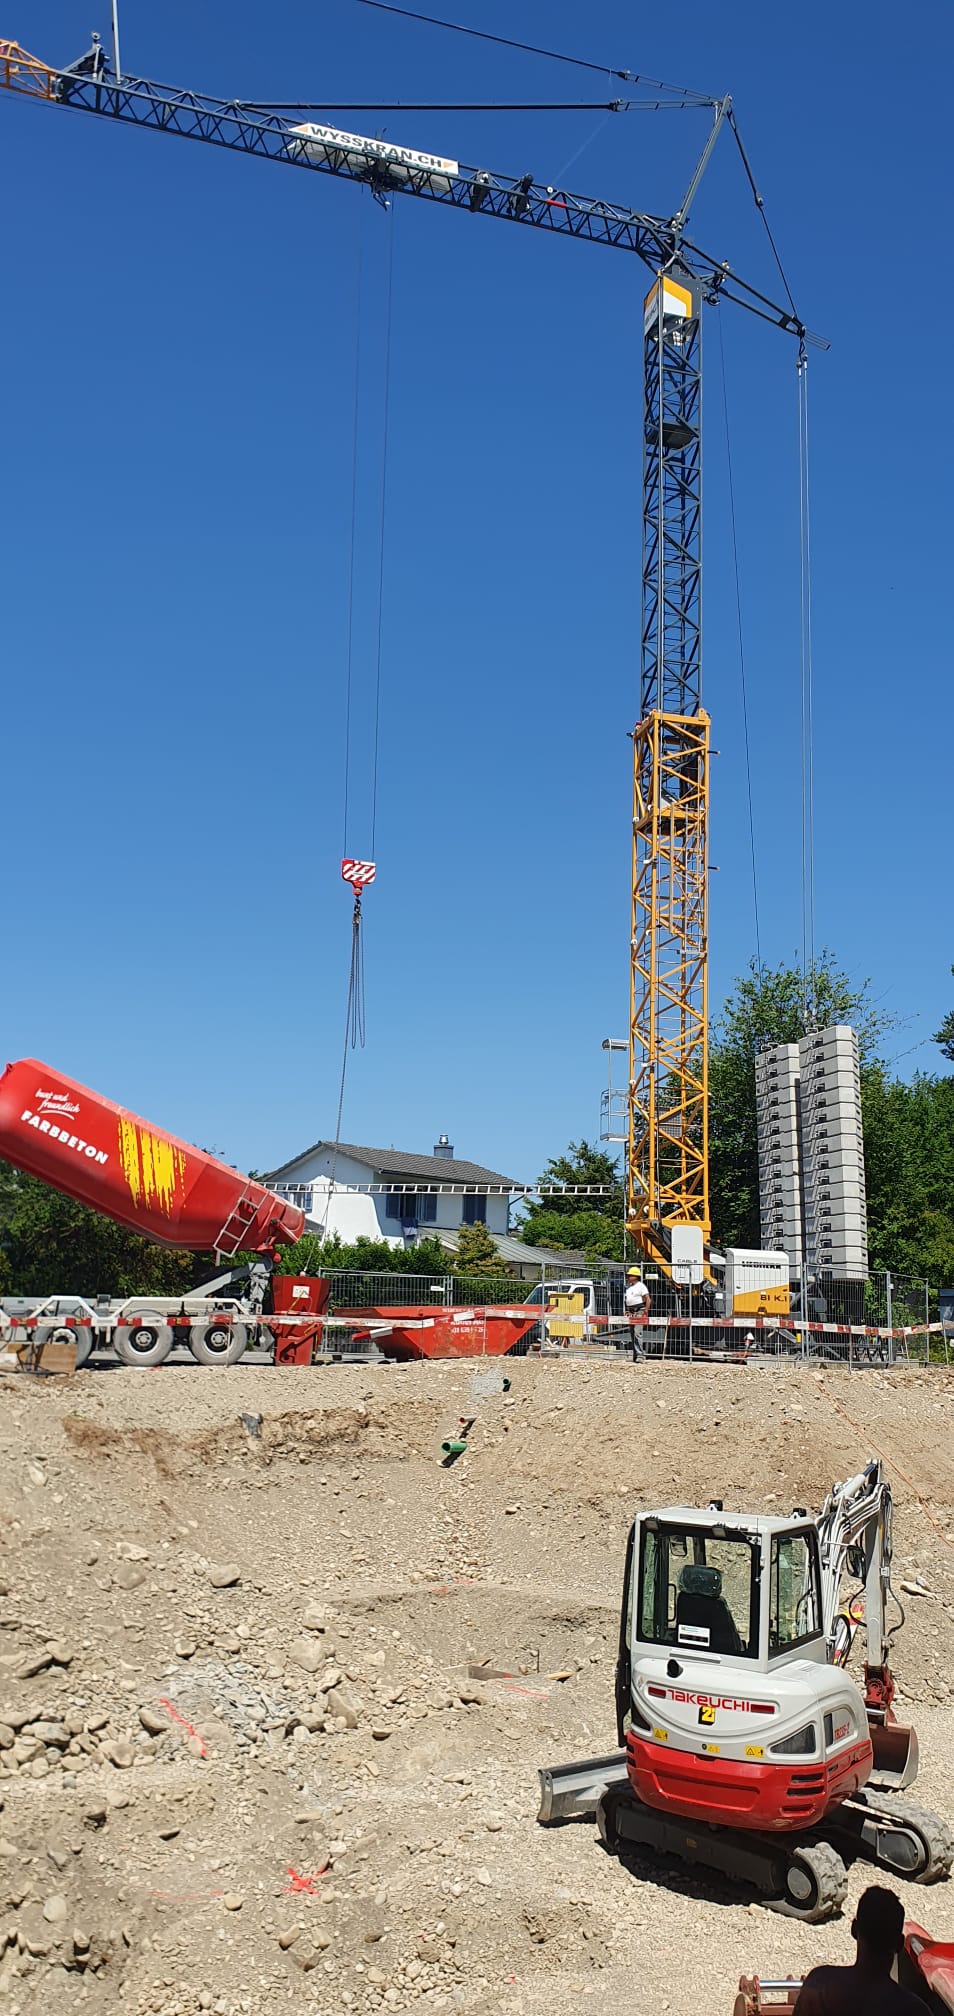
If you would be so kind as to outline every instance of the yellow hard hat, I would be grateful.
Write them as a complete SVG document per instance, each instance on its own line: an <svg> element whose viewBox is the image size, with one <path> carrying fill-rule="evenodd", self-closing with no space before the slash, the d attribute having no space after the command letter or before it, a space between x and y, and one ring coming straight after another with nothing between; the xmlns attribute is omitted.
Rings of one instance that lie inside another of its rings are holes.
<svg viewBox="0 0 954 2016"><path fill-rule="evenodd" d="M641 1278L641 1268L636 1266L628 1268L628 1278Z"/></svg>

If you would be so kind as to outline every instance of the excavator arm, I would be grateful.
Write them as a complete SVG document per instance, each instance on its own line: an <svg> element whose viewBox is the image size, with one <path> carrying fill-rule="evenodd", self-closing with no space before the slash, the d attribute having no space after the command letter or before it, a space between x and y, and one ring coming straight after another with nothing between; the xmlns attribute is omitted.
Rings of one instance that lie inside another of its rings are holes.
<svg viewBox="0 0 954 2016"><path fill-rule="evenodd" d="M917 1771L917 1740L913 1731L897 1721L892 1710L897 1686L889 1662L891 1640L887 1623L888 1601L895 1603L902 1623L904 1611L892 1588L893 1502L891 1488L879 1460L872 1460L861 1473L832 1487L818 1520L821 1566L823 1615L830 1660L844 1664L852 1641L852 1625L858 1621L865 1633L864 1699L874 1750L875 1771L882 1782L900 1786L910 1783ZM863 1585L863 1609L859 1591L847 1615L842 1604L842 1585L846 1575Z"/></svg>

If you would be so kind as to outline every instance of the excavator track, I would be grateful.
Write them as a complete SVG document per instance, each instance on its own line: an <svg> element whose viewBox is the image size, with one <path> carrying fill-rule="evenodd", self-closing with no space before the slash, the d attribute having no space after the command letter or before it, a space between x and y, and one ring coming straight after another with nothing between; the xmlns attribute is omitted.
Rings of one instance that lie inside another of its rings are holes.
<svg viewBox="0 0 954 2016"><path fill-rule="evenodd" d="M628 1787L609 1784L598 1802L596 1816L601 1839L609 1851L625 1856L628 1849L647 1848L713 1869L733 1880L753 1884L761 1893L767 1909L814 1924L838 1913L847 1893L847 1871L839 1849L846 1849L849 1859L861 1855L908 1881L927 1883L948 1875L954 1865L954 1834L944 1819L912 1802L864 1793L827 1815L822 1827L807 1836L765 1834L690 1822L645 1806Z"/></svg>
<svg viewBox="0 0 954 2016"><path fill-rule="evenodd" d="M824 1833L909 1881L925 1884L949 1875L954 1864L954 1833L946 1820L917 1804L888 1795L873 1794L866 1790L827 1817Z"/></svg>
<svg viewBox="0 0 954 2016"><path fill-rule="evenodd" d="M835 1849L825 1840L802 1840L790 1853L785 1890L781 1897L765 1899L767 1909L814 1924L839 1913L847 1894L848 1878L846 1867Z"/></svg>
<svg viewBox="0 0 954 2016"><path fill-rule="evenodd" d="M819 1923L837 1914L846 1898L848 1878L844 1862L830 1842L819 1838L764 1834L691 1822L646 1806L628 1788L610 1787L599 1800L596 1817L600 1836L606 1849L625 1858L627 1853L648 1848L688 1863L705 1866L733 1880L754 1885L770 1910L811 1923Z"/></svg>

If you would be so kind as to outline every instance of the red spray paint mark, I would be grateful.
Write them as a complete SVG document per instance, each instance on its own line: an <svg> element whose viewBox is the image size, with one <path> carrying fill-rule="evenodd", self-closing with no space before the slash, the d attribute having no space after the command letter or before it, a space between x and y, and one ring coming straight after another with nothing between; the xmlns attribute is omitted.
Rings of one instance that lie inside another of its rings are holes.
<svg viewBox="0 0 954 2016"><path fill-rule="evenodd" d="M318 1870L311 1875L303 1875L289 1865L287 1873L291 1881L285 1887L282 1894L304 1893L311 1894L318 1894L317 1887L319 1879L332 1866L327 1860Z"/></svg>
<svg viewBox="0 0 954 2016"><path fill-rule="evenodd" d="M208 1753L206 1743L193 1726L176 1708L167 1697L159 1697L159 1704L169 1715L171 1719L182 1727L190 1738L198 1745L199 1753L205 1757Z"/></svg>

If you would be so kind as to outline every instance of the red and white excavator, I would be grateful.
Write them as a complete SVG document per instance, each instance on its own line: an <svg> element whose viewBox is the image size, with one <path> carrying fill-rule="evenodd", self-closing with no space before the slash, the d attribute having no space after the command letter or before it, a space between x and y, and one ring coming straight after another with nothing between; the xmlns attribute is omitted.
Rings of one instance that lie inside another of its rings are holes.
<svg viewBox="0 0 954 2016"><path fill-rule="evenodd" d="M541 1771L541 1823L596 1813L600 1836L609 1850L670 1854L754 1886L773 1909L815 1923L837 1912L847 1891L844 1852L865 1857L909 1880L924 1882L951 1871L954 1838L946 1822L898 1796L918 1772L917 1737L895 1719L886 1609L893 1602L904 1617L891 1586L892 1494L880 1462L871 1461L861 1473L833 1487L819 1516L798 1507L788 1519L730 1513L715 1499L705 1511L675 1506L637 1516L627 1546L616 1683L619 1751L607 1757ZM867 1654L862 1686L844 1669L858 1625L864 1628Z"/></svg>

